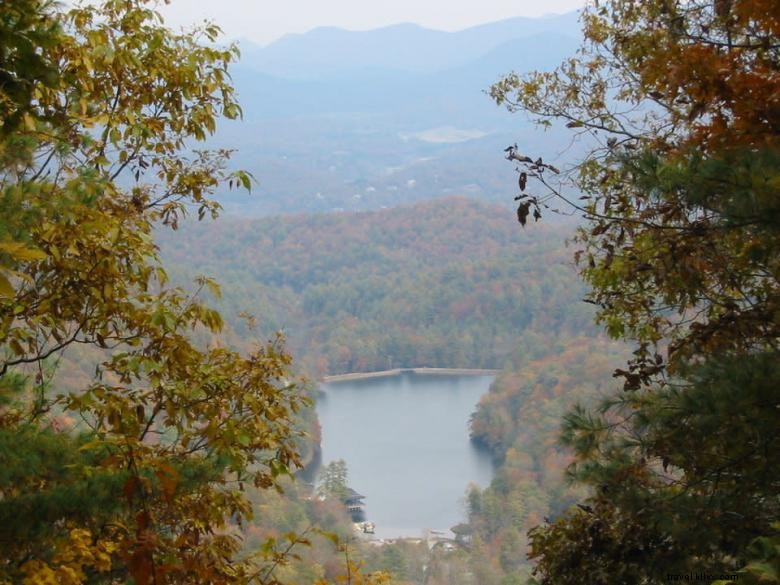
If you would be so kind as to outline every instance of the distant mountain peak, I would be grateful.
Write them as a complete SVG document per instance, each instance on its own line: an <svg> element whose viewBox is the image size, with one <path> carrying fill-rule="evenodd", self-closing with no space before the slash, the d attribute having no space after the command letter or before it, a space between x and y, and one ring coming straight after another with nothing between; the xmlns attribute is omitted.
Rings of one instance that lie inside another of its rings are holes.
<svg viewBox="0 0 780 585"><path fill-rule="evenodd" d="M456 68L477 60L501 45L513 41L545 33L576 38L580 37L579 12L536 18L518 17L480 24L452 32L431 29L414 23L403 22L367 30L350 30L334 26L321 26L304 33L289 34L264 47L245 43L243 65L256 71L284 78L301 80L322 78L336 74L374 67L428 74Z"/></svg>

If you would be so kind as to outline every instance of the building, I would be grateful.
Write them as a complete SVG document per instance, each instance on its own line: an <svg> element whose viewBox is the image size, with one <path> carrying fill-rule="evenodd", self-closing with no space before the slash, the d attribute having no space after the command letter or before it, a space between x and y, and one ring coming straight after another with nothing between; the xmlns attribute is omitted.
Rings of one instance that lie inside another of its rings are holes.
<svg viewBox="0 0 780 585"><path fill-rule="evenodd" d="M352 514L359 514L363 512L363 509L365 496L360 494L351 488L347 488L347 494L343 500L348 512Z"/></svg>

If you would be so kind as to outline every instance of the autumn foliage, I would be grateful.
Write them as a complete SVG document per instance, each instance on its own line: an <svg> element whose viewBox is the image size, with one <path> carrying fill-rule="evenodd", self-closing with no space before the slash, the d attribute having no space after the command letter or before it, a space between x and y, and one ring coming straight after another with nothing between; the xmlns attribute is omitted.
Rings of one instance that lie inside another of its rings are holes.
<svg viewBox="0 0 780 585"><path fill-rule="evenodd" d="M631 361L614 372L624 388L597 408L577 408L564 418L563 440L576 453L571 477L593 490L588 502L532 532L532 553L541 583L575 583L583 573L593 582L660 582L666 574L700 570L709 574L739 572L740 579L778 582L776 556L761 547L776 539L779 436L778 347L780 324L780 13L776 2L746 0L660 1L594 1L582 15L586 40L581 52L552 73L507 77L492 88L497 101L531 112L543 125L559 120L594 146L570 177L571 185L558 187L537 174L535 187L579 210L587 220L579 232L577 259L592 291L588 299L599 307L598 318L612 336L629 340L637 346Z"/></svg>
<svg viewBox="0 0 780 585"><path fill-rule="evenodd" d="M248 174L225 170L229 151L184 151L185 144L212 134L218 118L241 115L226 73L237 49L215 46L219 30L211 24L187 34L171 33L145 1L112 0L62 11L45 1L17 0L0 7L0 56L2 132L0 143L0 443L0 583L133 582L137 584L257 582L267 558L261 553L241 557L240 525L252 516L245 490L272 488L299 463L294 422L295 412L307 402L290 380L289 357L279 339L259 344L244 356L215 342L194 343L194 332L220 332L222 317L199 299L201 289L219 294L217 283L200 277L195 292L170 286L158 258L152 232L155 225L176 226L182 214L215 215L220 208L207 197L221 183L249 186ZM84 387L62 388L55 377L59 360L74 347L93 347L94 376Z"/></svg>

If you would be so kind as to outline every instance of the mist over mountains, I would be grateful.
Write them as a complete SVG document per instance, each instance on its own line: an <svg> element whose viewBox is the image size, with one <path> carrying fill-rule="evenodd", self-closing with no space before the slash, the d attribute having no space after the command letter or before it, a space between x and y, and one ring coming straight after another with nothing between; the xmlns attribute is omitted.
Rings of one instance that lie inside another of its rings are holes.
<svg viewBox="0 0 780 585"><path fill-rule="evenodd" d="M553 161L565 146L557 134L530 128L528 121L496 106L485 92L505 73L552 69L579 45L578 13L574 13L537 19L517 18L482 25L456 32L435 31L407 23L361 32L322 27L304 34L288 35L265 47L242 42L242 60L231 70L244 112L243 121L225 124L216 139L219 145L238 149L233 164L252 172L259 183L252 195L223 193L220 197L228 212L251 215L338 210L371 210L455 193L488 200L506 200L513 182L513 170L500 154L505 145L516 142Z"/></svg>
<svg viewBox="0 0 780 585"><path fill-rule="evenodd" d="M254 70L286 79L314 79L366 68L393 70L420 73L431 73L461 67L474 62L505 44L521 39L547 34L566 36L577 39L580 31L577 12L539 18L519 17L476 26L453 33L429 29L410 23L397 24L367 31L350 31L333 27L321 27L304 34L289 34L264 47L249 43L241 44L246 65Z"/></svg>

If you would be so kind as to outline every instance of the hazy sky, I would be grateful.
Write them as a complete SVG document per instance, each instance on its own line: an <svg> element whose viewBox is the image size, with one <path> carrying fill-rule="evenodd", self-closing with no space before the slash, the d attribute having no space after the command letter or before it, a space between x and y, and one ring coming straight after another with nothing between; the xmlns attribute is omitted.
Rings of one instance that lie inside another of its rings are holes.
<svg viewBox="0 0 780 585"><path fill-rule="evenodd" d="M586 0L325 0L173 0L170 5L161 9L168 24L175 27L190 24L207 18L219 24L228 38L247 38L262 44L266 44L287 33L304 32L319 26L335 26L355 30L363 30L403 22L412 22L431 28L443 30L456 30L483 23L515 16L539 16L552 13L563 13L583 6Z"/></svg>

